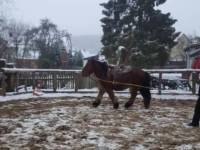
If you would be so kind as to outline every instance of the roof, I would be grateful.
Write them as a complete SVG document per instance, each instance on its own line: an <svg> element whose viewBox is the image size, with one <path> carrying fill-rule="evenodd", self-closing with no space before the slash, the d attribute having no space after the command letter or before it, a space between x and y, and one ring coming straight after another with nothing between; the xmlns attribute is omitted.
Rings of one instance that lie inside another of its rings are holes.
<svg viewBox="0 0 200 150"><path fill-rule="evenodd" d="M182 39L183 41L183 39L191 43L191 40L187 37L189 36L187 36L183 33L182 33L178 35L175 40L176 42Z"/></svg>
<svg viewBox="0 0 200 150"><path fill-rule="evenodd" d="M97 55L86 57L85 56L84 60L92 59L95 58L93 59L98 59L99 55L97 53Z"/></svg>
<svg viewBox="0 0 200 150"><path fill-rule="evenodd" d="M200 43L196 43L198 44L192 44L184 49L186 50L184 51L190 51L192 49L200 49Z"/></svg>
<svg viewBox="0 0 200 150"><path fill-rule="evenodd" d="M90 58L95 57L100 54L96 53L91 53L90 51L86 50L81 50L82 56L83 54L83 59L87 59Z"/></svg>
<svg viewBox="0 0 200 150"><path fill-rule="evenodd" d="M190 58L191 57L199 56L200 54L200 49L198 49L194 51L189 54Z"/></svg>

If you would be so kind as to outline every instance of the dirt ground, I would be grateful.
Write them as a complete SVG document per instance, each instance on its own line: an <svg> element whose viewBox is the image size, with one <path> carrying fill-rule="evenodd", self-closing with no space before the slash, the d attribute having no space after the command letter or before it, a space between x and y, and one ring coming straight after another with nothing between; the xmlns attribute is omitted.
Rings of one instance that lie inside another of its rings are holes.
<svg viewBox="0 0 200 150"><path fill-rule="evenodd" d="M134 106L127 110L123 106L128 99L120 97L120 106L118 110L114 110L109 99L108 98L104 98L101 105L97 108L93 108L91 104L94 98L86 97L79 98L67 97L65 98L44 98L24 100L0 103L0 150L18 149L23 150L36 150L40 149L65 150L84 150L107 150L111 149L115 150L137 150L150 149L154 150L159 149L179 149L183 150L196 149L200 149L200 128L187 127L187 123L191 121L195 101L191 100L162 100L152 99L151 108L147 110L144 109L142 99L136 99Z"/></svg>

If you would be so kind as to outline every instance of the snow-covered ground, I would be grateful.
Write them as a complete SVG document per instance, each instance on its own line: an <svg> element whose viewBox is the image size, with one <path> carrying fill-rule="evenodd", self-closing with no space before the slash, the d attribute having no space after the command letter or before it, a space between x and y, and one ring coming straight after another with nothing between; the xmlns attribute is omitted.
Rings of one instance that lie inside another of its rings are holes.
<svg viewBox="0 0 200 150"><path fill-rule="evenodd" d="M173 98L170 100L164 101L153 98L150 109L144 109L142 100L139 98L136 99L134 106L126 110L123 106L128 99L126 97L120 96L120 106L118 110L114 110L110 101L107 97L103 97L102 104L97 108L93 108L91 104L94 98L88 97L93 95L73 95L61 95L66 97L59 97L55 98L55 94L49 95L49 94L38 97L32 97L30 94L26 96L27 100L9 101L0 103L0 149L18 149L22 150L33 149L40 149L79 150L85 149L88 150L130 150L157 149L185 149L189 150L196 149L200 149L200 139L199 128L191 128L186 125L191 119L193 112L195 101L187 100L181 101Z"/></svg>
<svg viewBox="0 0 200 150"><path fill-rule="evenodd" d="M126 101L128 101L129 94L125 92L123 93L115 93L119 98L120 106L118 110L114 110L111 102L107 95L105 95L100 106L97 108L92 108L92 103L97 94L95 89L90 94L83 90L79 93L40 93L40 96L35 96L31 93L15 95L11 93L4 97L0 96L0 149L11 149L16 150L39 149L80 150L84 149L89 150L122 150L120 149L129 150L158 149L172 149L185 150L200 149L200 133L199 135L200 128L196 128L188 127L187 125L191 120L197 96L178 91L174 94L169 94L175 92L169 91L162 95L156 95L156 91L152 91L152 100L150 109L144 109L142 100L140 95L137 96L134 106L128 109L128 110L123 107Z"/></svg>

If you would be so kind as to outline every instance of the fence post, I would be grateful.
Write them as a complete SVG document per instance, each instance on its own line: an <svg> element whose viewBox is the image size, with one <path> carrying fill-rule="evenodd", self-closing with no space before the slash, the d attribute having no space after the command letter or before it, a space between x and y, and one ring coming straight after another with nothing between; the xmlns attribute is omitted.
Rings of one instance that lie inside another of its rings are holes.
<svg viewBox="0 0 200 150"><path fill-rule="evenodd" d="M53 71L53 92L56 92L57 90L57 78L55 73Z"/></svg>
<svg viewBox="0 0 200 150"><path fill-rule="evenodd" d="M192 73L192 94L196 94L196 85L197 77L197 73L193 72Z"/></svg>
<svg viewBox="0 0 200 150"><path fill-rule="evenodd" d="M28 91L27 87L28 85L28 75L26 74L24 74L25 78L25 88L24 86L25 90L26 94Z"/></svg>
<svg viewBox="0 0 200 150"><path fill-rule="evenodd" d="M32 88L34 91L36 87L36 81L35 72L32 72L32 77L33 81L32 85L33 83Z"/></svg>
<svg viewBox="0 0 200 150"><path fill-rule="evenodd" d="M75 93L77 93L79 88L79 84L80 76L78 72L76 72L74 73L75 83Z"/></svg>
<svg viewBox="0 0 200 150"><path fill-rule="evenodd" d="M158 94L161 95L162 94L161 90L162 92L162 72L159 72L159 83L158 90Z"/></svg>
<svg viewBox="0 0 200 150"><path fill-rule="evenodd" d="M5 81L7 77L6 76L4 72L3 71L2 80L2 84L1 82L2 86L1 84L2 90L2 95L5 96L6 96L6 91L7 85L6 81Z"/></svg>
<svg viewBox="0 0 200 150"><path fill-rule="evenodd" d="M16 77L15 81L16 79L15 87L15 91L18 92L19 88L18 90L19 82L19 74L20 73L16 72ZM11 83L12 81L12 77L13 79L15 75L13 74L11 74Z"/></svg>

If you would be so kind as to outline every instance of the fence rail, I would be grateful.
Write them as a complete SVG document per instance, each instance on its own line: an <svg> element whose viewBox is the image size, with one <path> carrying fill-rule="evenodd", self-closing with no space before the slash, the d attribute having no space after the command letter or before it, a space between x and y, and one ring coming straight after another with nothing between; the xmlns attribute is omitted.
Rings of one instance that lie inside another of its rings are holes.
<svg viewBox="0 0 200 150"><path fill-rule="evenodd" d="M50 69L25 69L7 68L3 68L0 74L0 93L1 95L5 95L6 91L14 91L19 92L19 87L24 86L25 92L28 92L27 88L30 87L34 88L40 86L41 89L45 90L49 90L53 92L56 92L62 90L72 90L77 93L79 89L83 89L87 88L88 89L92 88L96 86L96 83L90 79L81 77L80 72L81 74L81 70L72 70ZM162 94L162 93L164 81L163 75L167 73L168 74L172 74L177 73L182 75L183 79L184 80L192 83L190 88L191 92L191 93L195 94L196 92L196 85L198 82L198 77L197 77L200 71L200 69L155 69L151 70L144 70L152 74L157 74L156 78L158 83L156 87L158 91L158 94ZM189 76L191 76L190 80Z"/></svg>

